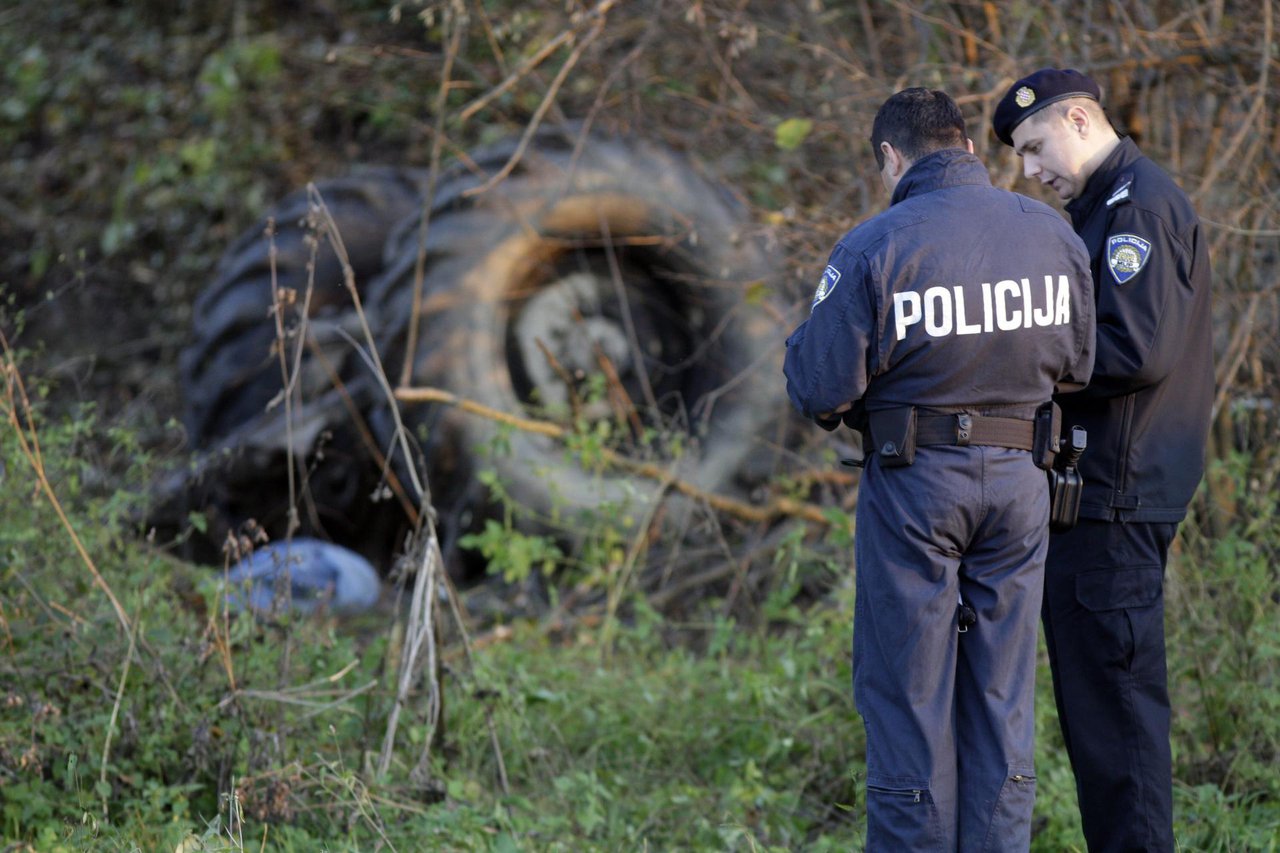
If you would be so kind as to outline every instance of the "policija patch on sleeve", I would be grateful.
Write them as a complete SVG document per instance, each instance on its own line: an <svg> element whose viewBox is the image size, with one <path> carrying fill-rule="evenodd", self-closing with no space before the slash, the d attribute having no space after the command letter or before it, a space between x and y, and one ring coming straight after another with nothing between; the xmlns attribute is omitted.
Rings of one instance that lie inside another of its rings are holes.
<svg viewBox="0 0 1280 853"><path fill-rule="evenodd" d="M830 264L825 269L816 290L811 307L811 311L814 309L832 293L841 277L840 271Z"/></svg>
<svg viewBox="0 0 1280 853"><path fill-rule="evenodd" d="M1117 234L1109 237L1107 245L1107 264L1117 284L1123 285L1137 275L1145 265L1151 253L1151 243L1143 238L1130 234Z"/></svg>

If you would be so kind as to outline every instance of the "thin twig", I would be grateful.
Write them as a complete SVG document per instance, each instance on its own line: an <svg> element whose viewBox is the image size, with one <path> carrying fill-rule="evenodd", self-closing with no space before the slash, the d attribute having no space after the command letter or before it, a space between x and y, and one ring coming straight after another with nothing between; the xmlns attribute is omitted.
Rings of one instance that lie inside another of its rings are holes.
<svg viewBox="0 0 1280 853"><path fill-rule="evenodd" d="M290 536L299 527L293 434L293 404L294 382L300 371L296 369L290 372L286 347L287 338L284 326L284 295L279 287L278 278L278 249L275 239L275 222L269 218L265 233L268 240L269 271L273 317L282 387L280 398L284 405L284 425L286 433L286 474L288 493L288 519L286 536ZM306 298L309 302L312 290L315 262L319 240L312 243ZM301 356L301 345L297 349L297 357ZM302 322L306 323L306 313L304 309Z"/></svg>
<svg viewBox="0 0 1280 853"><path fill-rule="evenodd" d="M566 389L571 416L575 421L581 414L581 400L576 388L574 378L541 338L535 338L534 342L548 365L559 378Z"/></svg>
<svg viewBox="0 0 1280 853"><path fill-rule="evenodd" d="M644 366L645 356L639 342L630 306L627 292L620 268L607 219L602 210L599 215L599 223L614 292L618 302L623 328L636 365L636 375L646 402L652 412L658 412L658 404L648 378L648 373Z"/></svg>
<svg viewBox="0 0 1280 853"><path fill-rule="evenodd" d="M370 367L372 374L389 400L394 398L390 385L375 344L375 340L356 285L354 273L347 250L330 212L313 184L308 184L308 194L318 203L318 211L327 221L329 240L342 266L344 285L355 309L367 347L355 345L360 356ZM422 504L429 503L429 494L413 463L413 456L408 443L408 432L404 427L398 408L392 404L390 411L394 421L394 438L399 444L415 491ZM338 329L339 333L351 340L344 330Z"/></svg>
<svg viewBox="0 0 1280 853"><path fill-rule="evenodd" d="M544 97L528 123L514 151L506 164L491 176L481 185L464 190L462 196L467 197L482 194L490 190L510 174L523 157L529 143L541 124L543 117L554 102L555 98L569 73L576 64L585 50L599 35L603 31L604 18L600 16L590 31L576 46L557 73ZM607 0L600 6L612 5L612 0Z"/></svg>
<svg viewBox="0 0 1280 853"><path fill-rule="evenodd" d="M1218 389L1212 408L1212 417L1216 417L1233 387L1235 378L1250 349L1249 342L1251 338L1256 315L1260 302L1260 294L1255 293L1250 300L1248 306L1241 317L1237 319L1237 324L1231 342L1225 352L1230 356L1227 360L1227 366L1223 368L1215 383Z"/></svg>
<svg viewBox="0 0 1280 853"><path fill-rule="evenodd" d="M94 582L106 595L124 632L131 635L132 631L131 623L123 607L101 574L67 515L47 475L36 429L33 410L18 368L16 358L4 333L0 330L0 344L5 356L5 386L7 402L6 413L18 439L20 450L30 465L42 490L70 538L78 554L92 575Z"/></svg>
<svg viewBox="0 0 1280 853"><path fill-rule="evenodd" d="M377 686L377 681L371 681L351 690L338 692L338 698L320 702L299 694L297 689L268 690L239 689L223 698L218 704L218 708L222 709L239 699L253 699L322 710L341 705ZM324 691L324 693L332 693L335 691Z"/></svg>
<svg viewBox="0 0 1280 853"><path fill-rule="evenodd" d="M478 112L511 88L540 65L557 49L567 43L572 42L589 23L598 27L603 17L617 4L618 0L604 0L572 26L562 31L547 42L496 86L482 96L474 100L460 111L459 118L462 122L466 122ZM487 18L482 16L492 47L496 50L496 43L488 26ZM500 50L498 56L501 61Z"/></svg>
<svg viewBox="0 0 1280 853"><path fill-rule="evenodd" d="M466 122L495 99L510 89L562 45L573 40L578 33L573 29L566 29L550 40L496 86L464 107L459 113L459 120Z"/></svg>
<svg viewBox="0 0 1280 853"><path fill-rule="evenodd" d="M1276 237L1280 237L1280 229L1249 229L1220 222L1201 216L1200 221L1204 224L1231 234L1248 237L1262 237L1267 238Z"/></svg>
<svg viewBox="0 0 1280 853"><path fill-rule="evenodd" d="M765 522L784 516L796 517L828 526L832 521L821 507L784 497L776 498L763 505L748 504L725 496L708 492L682 479L673 479L672 488L683 495L703 501L714 508L748 521ZM424 387L397 388L395 398L404 403L443 403L459 409L520 430L566 441L573 433L556 424L512 415L440 389ZM612 466L662 482L667 476L666 470L660 465L633 460L607 448L602 448L600 452L602 459Z"/></svg>
<svg viewBox="0 0 1280 853"><path fill-rule="evenodd" d="M613 638L617 627L617 609L634 573L635 567L644 551L661 502L655 498L648 507L642 523L637 526L637 531L613 582L608 587L606 601L606 605L600 640L601 660L607 663L612 653ZM674 462L667 476L661 483L657 495L666 491L675 480Z"/></svg>
<svg viewBox="0 0 1280 853"><path fill-rule="evenodd" d="M452 68L459 51L462 34L465 28L457 20L464 12L456 2L445 10L444 23L445 31L451 31L435 105L435 121L427 184L423 197L422 212L417 240L417 254L415 260L411 309L406 335L405 353L399 384L403 385L409 383L416 360L416 351L425 282L426 251L433 203L439 175L445 137L444 124L447 113L446 107Z"/></svg>
<svg viewBox="0 0 1280 853"><path fill-rule="evenodd" d="M428 658L427 674L428 684L427 744L431 742L439 720L440 698L438 681L435 675L434 610L439 552L430 519L424 517L425 540L422 544L422 558L416 574L407 623L407 636L402 650L396 695L388 720L378 764L378 776L383 778L389 769L400 714L407 701L417 673L417 663L425 645Z"/></svg>
<svg viewBox="0 0 1280 853"><path fill-rule="evenodd" d="M108 760L110 748L125 688L136 646L136 622L129 634L129 644L120 679L104 739L100 768L99 785L100 791L108 791L107 782ZM102 813L104 818L109 816L108 797L100 793L102 804Z"/></svg>
<svg viewBox="0 0 1280 853"><path fill-rule="evenodd" d="M378 444L363 413L352 398L345 384L313 335L308 337L308 342L313 354L328 377L332 388L338 393L354 427L359 434L360 440L373 459L386 483L412 526L417 527L419 513L417 507L410 498L394 469Z"/></svg>
<svg viewBox="0 0 1280 853"><path fill-rule="evenodd" d="M352 301L365 343L361 345L339 327L338 332L352 344L358 355L366 364L386 397L393 420L393 441L399 444L412 484L420 503L419 536L424 539L422 563L417 574L407 629L409 638L401 663L399 689L388 724L378 770L380 776L389 770L391 748L394 744L400 710L406 703L421 652L426 651L429 684L428 723L433 733L438 723L442 704L438 679L434 613L437 583L445 585L468 652L468 663L473 667L463 618L457 604L457 594L444 570L431 504L429 484L425 472L418 473L409 444L408 432L377 350L376 343L360 298L347 250L330 212L313 184L308 184L308 192L328 226L327 234L344 272L344 284ZM490 712L485 710L504 793L509 793L504 762ZM425 752L419 766L424 766L428 756Z"/></svg>

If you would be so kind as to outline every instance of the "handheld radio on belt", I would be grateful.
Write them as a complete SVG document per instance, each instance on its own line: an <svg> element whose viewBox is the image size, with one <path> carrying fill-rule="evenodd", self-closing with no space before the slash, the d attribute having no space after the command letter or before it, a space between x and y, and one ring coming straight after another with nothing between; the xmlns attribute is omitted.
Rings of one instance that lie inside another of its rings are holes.
<svg viewBox="0 0 1280 853"><path fill-rule="evenodd" d="M843 465L863 468L866 456L876 452L881 468L905 467L914 463L916 447L932 445L991 445L1030 450L1036 466L1046 470L1050 495L1050 531L1061 532L1071 529L1077 522L1084 482L1077 466L1087 444L1087 432L1082 426L1072 426L1065 449L1060 438L1061 411L1057 404L1050 401L1038 407L1032 420L979 416L967 414L920 415L913 406L902 406L868 413L866 428L861 429L864 459L841 459Z"/></svg>
<svg viewBox="0 0 1280 853"><path fill-rule="evenodd" d="M1052 468L1048 470L1048 476L1051 500L1050 519L1050 531L1061 532L1071 529L1077 521L1083 486L1083 480L1077 468L1079 460L1087 445L1087 432L1082 426L1072 426L1069 444L1062 452L1062 470Z"/></svg>

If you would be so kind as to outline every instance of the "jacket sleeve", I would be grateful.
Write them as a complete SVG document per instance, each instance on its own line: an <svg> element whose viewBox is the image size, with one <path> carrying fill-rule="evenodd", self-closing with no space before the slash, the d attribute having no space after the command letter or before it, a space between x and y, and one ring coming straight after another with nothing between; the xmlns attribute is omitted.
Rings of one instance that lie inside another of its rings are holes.
<svg viewBox="0 0 1280 853"><path fill-rule="evenodd" d="M787 339L784 366L788 393L794 408L829 431L840 424L840 412L847 410L861 399L866 390L869 377L868 363L876 327L873 292L865 262L838 245L831 256L809 316Z"/></svg>
<svg viewBox="0 0 1280 853"><path fill-rule="evenodd" d="M1088 386L1081 394L1091 397L1111 397L1127 395L1162 380L1173 370L1183 346L1182 331L1187 328L1196 300L1191 269L1193 254L1158 215L1130 203L1116 207L1097 265L1097 337L1095 366ZM1143 242L1149 245L1137 271L1129 275L1126 266L1135 256L1132 248L1125 257L1125 244L1138 246L1138 256Z"/></svg>
<svg viewBox="0 0 1280 853"><path fill-rule="evenodd" d="M1094 295L1095 284L1092 276L1087 248L1074 232L1069 232L1068 242L1074 288L1072 293L1075 316L1071 325L1074 331L1074 355L1064 366L1064 371L1055 384L1055 393L1069 393L1081 390L1087 385L1094 369L1096 353L1096 307Z"/></svg>

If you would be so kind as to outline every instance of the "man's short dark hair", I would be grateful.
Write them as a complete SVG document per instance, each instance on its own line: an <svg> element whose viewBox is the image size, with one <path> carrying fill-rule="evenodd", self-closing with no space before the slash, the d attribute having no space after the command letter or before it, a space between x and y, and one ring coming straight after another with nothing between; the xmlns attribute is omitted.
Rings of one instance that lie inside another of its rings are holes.
<svg viewBox="0 0 1280 853"><path fill-rule="evenodd" d="M887 142L909 161L913 162L934 151L951 148L964 148L967 137L963 115L955 101L942 91L913 87L897 92L884 102L877 112L872 128L871 141L878 168L884 167L884 154L880 147L882 142Z"/></svg>

